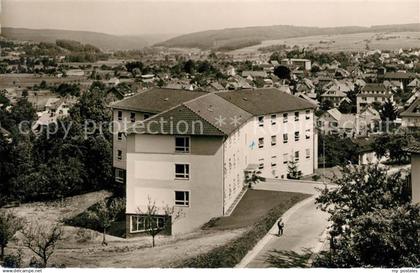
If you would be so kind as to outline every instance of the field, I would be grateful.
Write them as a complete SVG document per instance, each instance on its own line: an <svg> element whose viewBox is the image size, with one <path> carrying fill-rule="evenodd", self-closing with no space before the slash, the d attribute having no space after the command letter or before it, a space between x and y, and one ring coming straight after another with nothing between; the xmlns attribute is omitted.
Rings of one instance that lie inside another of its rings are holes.
<svg viewBox="0 0 420 273"><path fill-rule="evenodd" d="M62 83L73 83L85 85L89 86L92 82L92 80L87 80L86 77L78 76L69 76L64 78L60 78L49 76L44 75L28 74L2 74L0 78L0 89L11 88L24 88L33 87L35 84L38 85L44 80L48 85L58 85Z"/></svg>
<svg viewBox="0 0 420 273"><path fill-rule="evenodd" d="M295 38L291 38L276 40L271 40L263 41L261 44L232 51L231 54L244 54L257 52L262 48L278 45L297 46L309 48L324 52L353 51L365 51L368 45L368 49L393 50L403 48L416 48L420 47L420 32L396 32L394 33L363 33L351 34L329 35L321 35Z"/></svg>

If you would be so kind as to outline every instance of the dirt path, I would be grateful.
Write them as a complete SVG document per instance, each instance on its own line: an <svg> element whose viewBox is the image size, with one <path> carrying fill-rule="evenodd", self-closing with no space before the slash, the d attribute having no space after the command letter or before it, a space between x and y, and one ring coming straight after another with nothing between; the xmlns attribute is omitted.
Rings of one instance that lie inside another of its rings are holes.
<svg viewBox="0 0 420 273"><path fill-rule="evenodd" d="M160 267L171 267L175 266L184 259L204 253L233 239L242 234L246 230L242 229L228 231L200 231L180 237L176 238L161 237L157 239L157 245L154 249L150 247L151 238L147 237L121 242L113 242L107 247L103 247L99 244L81 249L59 249L51 261L58 265L63 264L67 267L137 267L141 268Z"/></svg>

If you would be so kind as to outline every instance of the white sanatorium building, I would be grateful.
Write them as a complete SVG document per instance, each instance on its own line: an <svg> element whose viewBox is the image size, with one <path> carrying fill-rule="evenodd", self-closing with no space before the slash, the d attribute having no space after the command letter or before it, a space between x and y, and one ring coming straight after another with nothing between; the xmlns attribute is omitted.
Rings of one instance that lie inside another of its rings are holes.
<svg viewBox="0 0 420 273"><path fill-rule="evenodd" d="M317 135L314 129L314 106L307 101L274 89L249 89L211 93L169 89L152 89L126 99L112 105L115 121L133 123L145 119L144 123L133 124L125 134L119 133L114 136L114 164L117 182L126 182L127 213L127 235L144 232L144 222L138 211L144 211L150 200L161 206L173 206L183 212L183 216L170 227L173 234L188 232L201 226L212 218L226 215L233 203L243 189L246 170L260 171L263 178L287 178L287 162L293 159L297 161L299 170L305 175L312 174L317 166Z"/></svg>

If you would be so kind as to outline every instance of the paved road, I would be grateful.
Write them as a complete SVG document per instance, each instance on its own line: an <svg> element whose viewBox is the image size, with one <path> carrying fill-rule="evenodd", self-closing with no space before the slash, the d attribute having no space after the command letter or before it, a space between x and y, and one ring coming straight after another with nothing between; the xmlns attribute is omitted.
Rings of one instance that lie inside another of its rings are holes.
<svg viewBox="0 0 420 273"><path fill-rule="evenodd" d="M273 250L290 250L300 252L305 248L309 248L315 251L319 250L325 239L323 235L328 225L328 214L317 209L314 200L314 196L297 204L289 210L283 216L283 221L285 224L284 234L280 237L277 236L277 228L275 224L270 231L247 255L237 267L248 267L255 268L270 267L266 260L268 254ZM316 187L322 187L322 184L312 183L283 182L271 182L261 183L254 188L258 189L302 192L312 194L317 194Z"/></svg>

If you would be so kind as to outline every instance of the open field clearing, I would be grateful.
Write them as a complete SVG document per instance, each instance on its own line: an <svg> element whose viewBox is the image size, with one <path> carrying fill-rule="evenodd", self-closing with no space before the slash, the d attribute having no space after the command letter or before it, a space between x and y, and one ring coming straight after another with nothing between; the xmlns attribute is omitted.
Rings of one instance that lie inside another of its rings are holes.
<svg viewBox="0 0 420 273"><path fill-rule="evenodd" d="M336 52L341 51L365 51L367 44L370 49L391 50L402 48L412 48L420 46L420 32L396 32L394 33L361 33L353 34L331 35L323 35L275 40L271 40L263 41L261 44L232 51L231 54L239 54L256 52L260 48L278 45L285 45L292 46L296 45L301 47L305 47L322 51Z"/></svg>
<svg viewBox="0 0 420 273"><path fill-rule="evenodd" d="M62 83L72 83L88 85L92 84L92 80L87 80L86 77L78 76L71 76L60 78L49 76L44 75L28 74L3 74L0 78L0 89L7 88L23 88L32 87L35 85L39 85L43 80L49 85L58 85Z"/></svg>

